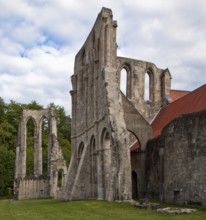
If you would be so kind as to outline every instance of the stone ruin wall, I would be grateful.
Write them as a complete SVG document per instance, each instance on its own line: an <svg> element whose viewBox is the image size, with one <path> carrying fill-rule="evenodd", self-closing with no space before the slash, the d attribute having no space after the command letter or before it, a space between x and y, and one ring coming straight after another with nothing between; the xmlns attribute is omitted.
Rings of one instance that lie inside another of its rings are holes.
<svg viewBox="0 0 206 220"><path fill-rule="evenodd" d="M136 188L135 196L144 197L146 192L145 185L145 156L146 144L152 135L152 131L150 123L160 107L166 103L165 97L169 95L171 76L168 69L163 70L156 67L153 63L121 57L117 57L116 32L117 22L113 20L112 10L103 7L86 41L76 56L75 60L74 73L72 77L72 135L71 139L72 151L72 156L65 184L61 192L57 192L56 181L56 171L58 166L55 161L61 158L61 151L56 140L56 131L50 135L54 138L49 142L54 144L54 148L50 151L49 170L48 179L40 179L41 171L40 167L42 162L38 153L36 159L34 172L35 176L34 179L25 177L25 147L17 148L16 189L16 193L19 198L24 198L57 197L63 200L92 199L119 200L127 200L132 198L134 189L131 188ZM121 69L125 69L127 73L127 78L126 82L127 90L125 96L120 90ZM144 100L145 83L144 80L146 72L149 76L150 80L149 87L150 95L149 100ZM138 141L140 148L139 152L134 152L130 155L130 146ZM24 134L21 134L20 142L20 146L24 146ZM134 172L139 180L133 181L131 177ZM54 158L58 154L60 158ZM37 146L37 150L41 149Z"/></svg>
<svg viewBox="0 0 206 220"><path fill-rule="evenodd" d="M117 57L117 73L119 84L120 82L120 74L122 69L125 69L127 73L127 87L126 96L143 117L150 123L160 108L161 106L165 105L166 97L170 95L171 81L171 77L170 73L168 69L160 69L154 64L150 62L142 61L129 58L121 57ZM149 100L145 100L144 96L145 88L145 76L146 72L148 74L150 79L149 92Z"/></svg>
<svg viewBox="0 0 206 220"><path fill-rule="evenodd" d="M149 141L147 145L146 154L146 185L147 197L154 199L161 200L163 199L163 193L164 175L163 170L164 172L163 166L164 168L164 160L163 156L164 148L164 144L162 140L162 138L158 137L157 138L150 140Z"/></svg>
<svg viewBox="0 0 206 220"><path fill-rule="evenodd" d="M134 193L139 199L148 196L152 198L181 203L197 203L206 204L205 166L206 118L206 111L181 116L175 119L164 128L161 136L151 140L152 134L150 123L161 107L167 104L166 96L170 96L171 76L168 69L159 69L153 63L117 56L116 34L117 22L113 20L112 11L103 7L85 43L76 56L75 61L74 73L72 77L72 135L71 139L72 149L72 156L64 186L61 190L57 188L57 169L63 169L66 175L66 168L56 136L56 129L53 125L50 130L49 171L47 178L41 177L41 155L37 153L33 177L26 177L25 172L25 135L24 127L30 111L24 111L25 116L21 120L20 127L19 144L17 148L15 187L16 197L20 199L35 198L59 198L63 200L93 199L118 200L127 200L132 198ZM127 73L126 95L120 91L121 69L125 69ZM145 72L150 76L149 91L150 95L149 100L144 100L145 82ZM43 115L52 119L51 125L56 123L50 111L46 111L39 113L35 112L38 123ZM139 143L140 149L130 153L129 148L135 141ZM35 143L37 151L42 152L38 145L40 138ZM134 181L132 174L136 174Z"/></svg>
<svg viewBox="0 0 206 220"><path fill-rule="evenodd" d="M57 136L56 119L53 110L49 109L50 110L23 110L19 125L18 136L18 144L16 148L16 168L15 172L14 193L14 198L19 200L23 199L46 198L58 198L61 188L57 187L58 172L61 171L62 173L62 184L64 184L65 178L67 171L66 163L63 157L61 149L57 140ZM27 131L26 127L29 119L33 119L35 128L34 133L34 171L32 176L27 176L26 171L26 165L27 135ZM43 176L42 145L42 122L44 118L48 120L48 157L48 163L47 174Z"/></svg>
<svg viewBox="0 0 206 220"><path fill-rule="evenodd" d="M189 203L206 205L206 178L205 174L206 170L206 162L205 158L206 154L206 111L201 111L201 112L184 115L178 117L168 124L164 129L161 136L149 142L147 153L147 185L148 195L154 198L163 199L167 201L187 204Z"/></svg>
<svg viewBox="0 0 206 220"><path fill-rule="evenodd" d="M74 74L72 77L73 90L71 91L72 99L72 157L68 173L68 176L63 197L66 200L95 198L111 200L118 199L130 199L131 195L130 184L130 180L127 176L126 169L130 170L129 161L129 153L123 140L127 141L126 132L121 105L116 76L116 23L112 18L111 10L103 9L99 15L91 32L82 48L76 56ZM119 147L119 152L116 151Z"/></svg>
<svg viewBox="0 0 206 220"><path fill-rule="evenodd" d="M26 199L37 199L50 198L50 192L49 194L50 189L49 184L49 179L46 177L26 177L20 180L19 178L16 182L16 187L18 187L18 189L15 189L15 196L14 198L19 200Z"/></svg>
<svg viewBox="0 0 206 220"><path fill-rule="evenodd" d="M141 164L141 168L139 168L139 180L142 186L144 185L144 176L145 148L147 140L151 137L151 128L149 123L159 109L165 102L165 96L169 94L171 77L168 69L163 70L158 68L152 63L125 58L115 56L117 51L116 38L116 34L117 22L113 20L112 10L103 7L86 41L76 56L75 61L74 73L72 77L72 89L71 93L72 99L72 156L70 165L68 171L67 181L63 191L62 200L89 199L124 200L131 199L131 161L129 148L134 141L134 138L141 143L142 153L139 160ZM120 90L120 73L123 68L127 71L127 93L125 97ZM150 101L144 102L144 78L146 71L150 77ZM144 189L139 189L141 195Z"/></svg>

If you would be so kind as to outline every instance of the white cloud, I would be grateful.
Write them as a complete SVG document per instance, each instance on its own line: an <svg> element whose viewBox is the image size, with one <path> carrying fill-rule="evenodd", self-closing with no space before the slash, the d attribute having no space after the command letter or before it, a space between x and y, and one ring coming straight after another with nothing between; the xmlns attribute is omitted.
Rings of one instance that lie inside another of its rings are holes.
<svg viewBox="0 0 206 220"><path fill-rule="evenodd" d="M19 44L20 43L15 42L8 38L1 35L0 33L0 41L1 39L0 48L0 53L5 54L15 55L19 55L20 53L24 51L24 49L23 45ZM1 33L1 29L0 32Z"/></svg>
<svg viewBox="0 0 206 220"><path fill-rule="evenodd" d="M14 20L12 19L16 18L15 19L24 17L30 14L31 10L31 9L27 4L26 5L24 0L12 0L12 5L10 1L6 1L2 0L0 2L0 17L4 19Z"/></svg>
<svg viewBox="0 0 206 220"><path fill-rule="evenodd" d="M28 59L26 58L13 55L0 54L0 58L1 62L0 69L2 72L7 72L7 74L16 75L20 75L24 74L32 68L32 62Z"/></svg>
<svg viewBox="0 0 206 220"><path fill-rule="evenodd" d="M205 62L206 56L206 32L205 28L206 14L206 2L201 0L191 1L193 0L143 0L115 0L89 1L75 0L68 1L62 0L16 0L8 1L0 0L0 96L7 101L11 99L21 102L28 102L35 100L41 104L46 105L51 102L59 105L63 105L68 113L71 113L70 94L71 86L70 77L73 73L74 57L83 44L91 29L102 6L112 8L114 17L118 23L117 35L118 55L154 62L160 68L169 68L173 77L173 88L192 90L206 82L206 66Z"/></svg>

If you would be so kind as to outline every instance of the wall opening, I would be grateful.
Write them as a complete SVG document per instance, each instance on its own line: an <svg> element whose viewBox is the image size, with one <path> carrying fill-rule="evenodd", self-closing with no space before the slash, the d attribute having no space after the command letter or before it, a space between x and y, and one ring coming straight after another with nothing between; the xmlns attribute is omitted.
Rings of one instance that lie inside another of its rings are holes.
<svg viewBox="0 0 206 220"><path fill-rule="evenodd" d="M35 156L34 149L34 142L35 128L35 124L33 119L31 118L29 118L26 124L26 176L33 176L34 174L34 154Z"/></svg>
<svg viewBox="0 0 206 220"><path fill-rule="evenodd" d="M138 197L138 182L137 173L134 171L132 171L132 176L131 174L132 178L132 199L137 199Z"/></svg>
<svg viewBox="0 0 206 220"><path fill-rule="evenodd" d="M48 176L48 155L49 157L48 153L49 137L49 125L48 121L46 117L43 117L42 120L42 125L41 123L42 129L42 174L46 176L47 174Z"/></svg>
<svg viewBox="0 0 206 220"><path fill-rule="evenodd" d="M133 131L129 130L128 129L128 134L130 146L130 150L131 168L132 172L131 172L132 190L132 199L137 199L138 197L138 191L141 191L138 184L138 177L137 173L138 173L141 166L140 163L140 158L137 153L141 151L141 145L140 141L138 137Z"/></svg>
<svg viewBox="0 0 206 220"><path fill-rule="evenodd" d="M127 96L127 72L125 68L123 68L120 73L120 89L125 96Z"/></svg>
<svg viewBox="0 0 206 220"><path fill-rule="evenodd" d="M103 191L103 197L106 198L106 193L108 193L109 184L110 180L109 181L110 176L109 176L111 164L111 156L110 137L109 133L107 129L104 129L102 133L102 151L103 165L102 169Z"/></svg>
<svg viewBox="0 0 206 220"><path fill-rule="evenodd" d="M97 198L97 160L96 147L95 140L94 136L92 136L90 144L90 178L91 194L91 198Z"/></svg>
<svg viewBox="0 0 206 220"><path fill-rule="evenodd" d="M149 101L151 99L150 94L150 77L148 72L145 73L144 84L144 99L145 101Z"/></svg>
<svg viewBox="0 0 206 220"><path fill-rule="evenodd" d="M59 188L63 186L63 177L64 173L62 169L60 169L59 171L58 169L57 182L57 187L59 187Z"/></svg>
<svg viewBox="0 0 206 220"><path fill-rule="evenodd" d="M177 202L180 200L180 190L174 190L174 201Z"/></svg>
<svg viewBox="0 0 206 220"><path fill-rule="evenodd" d="M81 142L78 149L78 163L80 163L81 158L84 148L84 144L85 143Z"/></svg>

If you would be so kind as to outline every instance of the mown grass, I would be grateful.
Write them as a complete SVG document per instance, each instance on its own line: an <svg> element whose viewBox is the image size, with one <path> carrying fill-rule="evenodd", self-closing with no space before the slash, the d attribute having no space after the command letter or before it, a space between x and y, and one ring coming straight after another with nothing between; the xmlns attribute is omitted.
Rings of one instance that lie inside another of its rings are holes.
<svg viewBox="0 0 206 220"><path fill-rule="evenodd" d="M62 220L66 219L79 220L119 220L123 219L128 220L168 220L172 219L183 220L202 220L206 219L206 209L202 208L198 208L198 211L192 214L188 215L178 215L158 213L153 210L138 209L126 203L109 202L103 201L85 201L63 202L55 200L28 200L22 201L4 200L0 200L0 220Z"/></svg>

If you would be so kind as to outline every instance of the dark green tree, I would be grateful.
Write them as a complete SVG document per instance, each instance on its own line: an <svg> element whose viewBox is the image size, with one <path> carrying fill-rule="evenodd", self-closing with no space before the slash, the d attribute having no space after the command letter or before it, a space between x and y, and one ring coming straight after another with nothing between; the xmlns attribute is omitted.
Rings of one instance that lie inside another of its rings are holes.
<svg viewBox="0 0 206 220"><path fill-rule="evenodd" d="M2 146L1 144L0 149L0 196L7 195L9 189L13 189L13 185L15 166L15 152L11 150L9 150L6 146Z"/></svg>
<svg viewBox="0 0 206 220"><path fill-rule="evenodd" d="M18 135L18 127L20 119L23 109L27 109L40 110L44 107L40 105L35 101L33 101L28 104L24 104L18 103L12 100L7 105L4 101L0 96L0 196L8 196L12 193L14 177L15 165L15 154ZM55 110L55 114L57 118L58 140L62 149L64 157L68 164L70 160L71 150L70 138L71 132L71 119L65 112L64 108L53 103L52 103L47 106L51 107ZM32 119L27 122L27 175L33 175L34 165L34 123ZM42 137L43 159L43 174L47 174L48 158L48 120L43 120L42 129Z"/></svg>

